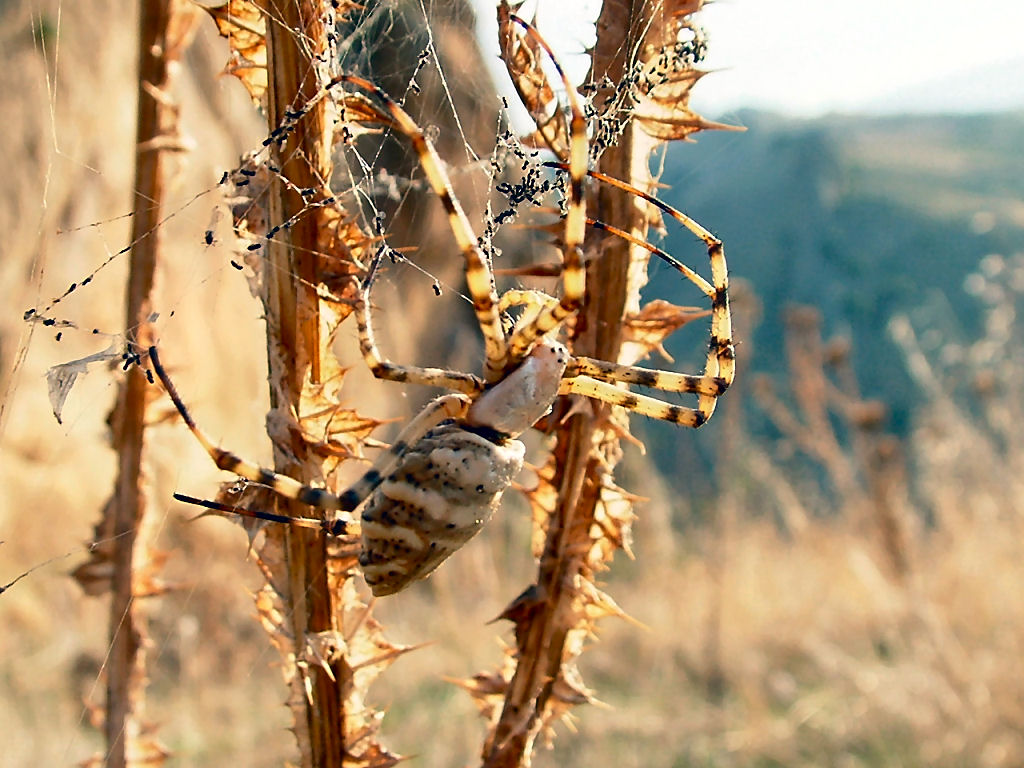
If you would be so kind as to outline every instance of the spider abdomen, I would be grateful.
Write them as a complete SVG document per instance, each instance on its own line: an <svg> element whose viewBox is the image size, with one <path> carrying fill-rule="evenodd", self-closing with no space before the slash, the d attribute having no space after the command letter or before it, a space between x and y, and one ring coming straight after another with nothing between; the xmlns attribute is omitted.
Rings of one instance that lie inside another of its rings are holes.
<svg viewBox="0 0 1024 768"><path fill-rule="evenodd" d="M359 561L366 581L376 596L390 595L403 589L411 582L423 578L480 531L500 504L501 496L522 468L525 446L516 439L494 439L457 422L449 422L432 429L405 452L396 468L382 482L371 497L362 514L362 550Z"/></svg>

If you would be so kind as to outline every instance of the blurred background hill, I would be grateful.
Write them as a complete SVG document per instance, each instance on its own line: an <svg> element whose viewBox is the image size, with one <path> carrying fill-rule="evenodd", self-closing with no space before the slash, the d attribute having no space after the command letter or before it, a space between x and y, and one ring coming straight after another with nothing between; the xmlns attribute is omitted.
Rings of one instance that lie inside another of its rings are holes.
<svg viewBox="0 0 1024 768"><path fill-rule="evenodd" d="M825 336L842 335L852 343L852 364L866 397L883 399L889 409L891 430L906 437L924 400L908 369L906 355L893 338L888 326L895 315L907 316L925 335L930 351L962 349L984 332L988 302L968 280L988 256L1018 254L1024 244L1024 111L919 115L836 115L800 120L764 112L743 111L729 115L732 121L747 128L744 134L717 132L701 134L697 145L672 145L665 159L665 199L711 226L726 244L732 276L753 291L760 306L757 322L739 348L750 370L777 377L786 369L786 309L801 304L819 309ZM667 344L669 351L694 367L693 339L680 334ZM687 235L670 227L665 243L672 254L695 251ZM672 280L657 280L658 290L683 303L686 294L672 292ZM759 434L772 435L772 427L755 414L752 428ZM671 432L658 430L669 441Z"/></svg>

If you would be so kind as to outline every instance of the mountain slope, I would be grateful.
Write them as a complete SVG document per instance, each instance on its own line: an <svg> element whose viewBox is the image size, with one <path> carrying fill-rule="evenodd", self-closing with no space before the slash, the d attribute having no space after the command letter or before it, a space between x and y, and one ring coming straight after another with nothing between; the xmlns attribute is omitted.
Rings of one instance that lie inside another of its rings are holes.
<svg viewBox="0 0 1024 768"><path fill-rule="evenodd" d="M701 133L699 144L674 146L667 156L664 180L672 189L663 196L713 230L725 241L732 279L747 281L763 304L761 322L752 338L741 340L740 353L748 356L747 370L778 374L782 366L784 309L791 304L810 304L822 310L825 336L842 331L853 339L856 368L866 395L884 399L893 410L896 429L903 430L919 396L906 376L902 358L885 331L894 313L911 313L918 327L936 328L947 340L978 335L982 308L962 290L965 277L990 253L1010 254L1024 248L1024 114L866 118L849 116L797 122L759 113L742 114L747 133ZM667 249L695 264L700 255L684 232L672 230L667 239ZM698 357L680 346L694 343L688 337L671 350L696 366ZM693 297L681 291L674 299L692 303Z"/></svg>

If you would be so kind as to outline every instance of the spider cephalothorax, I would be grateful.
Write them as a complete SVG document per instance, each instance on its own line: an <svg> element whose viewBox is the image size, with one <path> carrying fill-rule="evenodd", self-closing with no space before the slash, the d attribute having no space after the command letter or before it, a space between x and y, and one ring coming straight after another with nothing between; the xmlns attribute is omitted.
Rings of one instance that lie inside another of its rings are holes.
<svg viewBox="0 0 1024 768"><path fill-rule="evenodd" d="M453 192L434 148L414 120L383 91L358 76L338 76L327 89L348 83L372 94L379 106L360 100L360 119L385 125L407 136L416 150L428 182L442 202L464 259L467 288L484 341L485 355L481 376L452 370L396 365L382 356L374 338L370 313L370 293L379 263L379 253L361 286L356 314L362 354L376 378L447 388L455 391L431 401L401 432L390 449L352 486L338 495L259 467L217 447L195 424L159 361L155 347L149 350L153 366L186 423L219 467L266 486L282 496L341 514L336 519L290 518L207 503L215 508L321 529L331 534L360 532L361 568L375 596L394 593L428 574L481 529L522 467L525 448L517 438L548 412L558 395L581 395L684 426L699 427L712 415L718 398L732 382L735 368L726 264L721 242L696 222L650 195L601 174L590 173L596 180L628 189L670 215L706 243L711 264L711 283L652 245L639 243L667 260L707 296L711 304L711 337L704 374L694 376L573 356L554 338L565 321L577 313L586 293L582 246L587 221L584 192L587 169L587 138L582 110L563 73L569 104L569 164L554 164L569 173L568 196L563 242L562 291L558 298L537 291L511 290L497 295L490 264ZM637 385L664 391L696 394L697 407L684 407L631 391L619 385ZM502 319L513 307L522 309L518 323L508 329ZM624 234L599 222L590 223L615 234ZM359 521L348 515L363 506Z"/></svg>

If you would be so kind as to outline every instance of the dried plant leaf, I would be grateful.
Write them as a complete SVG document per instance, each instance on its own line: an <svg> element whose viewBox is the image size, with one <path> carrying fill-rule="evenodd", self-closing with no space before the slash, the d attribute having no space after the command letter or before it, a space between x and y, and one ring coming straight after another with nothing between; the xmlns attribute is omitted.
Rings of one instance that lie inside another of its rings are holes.
<svg viewBox="0 0 1024 768"><path fill-rule="evenodd" d="M552 749L555 736L554 725L560 721L571 731L576 732L575 719L572 710L577 706L583 704L595 704L601 706L607 706L594 697L593 691L585 685L575 663L562 664L559 675L553 683L551 694L540 732L544 739L544 746Z"/></svg>
<svg viewBox="0 0 1024 768"><path fill-rule="evenodd" d="M542 66L547 56L535 38L525 33L520 26L511 22L509 5L501 3L498 8L499 42L504 63L521 102L537 125L537 130L523 141L525 145L533 147L548 147L559 159L566 160L568 156L568 127L561 114L558 99Z"/></svg>
<svg viewBox="0 0 1024 768"><path fill-rule="evenodd" d="M110 591L113 574L114 539L113 534L113 499L109 498L106 502L98 523L94 526L89 560L76 568L71 574L87 596L98 596Z"/></svg>
<svg viewBox="0 0 1024 768"><path fill-rule="evenodd" d="M632 539L631 525L637 518L633 510L636 502L643 501L643 497L632 494L612 483L607 477L594 513L594 525L600 529L600 535L595 535L595 545L603 551L592 553L589 559L596 571L603 568L605 563L611 560L616 550L623 550L632 560L634 556L631 549Z"/></svg>
<svg viewBox="0 0 1024 768"><path fill-rule="evenodd" d="M346 647L347 663L356 671L358 687L364 690L368 689L370 683L399 657L419 647L392 643L384 637L382 625L372 616L371 606L358 599L354 599L346 603L343 618L343 630L342 635ZM349 579L346 588L352 591L352 596L355 597L355 590Z"/></svg>
<svg viewBox="0 0 1024 768"><path fill-rule="evenodd" d="M704 53L704 43L701 31L690 21L690 15L702 8L703 0L680 0L667 3L659 16L660 22L652 25L641 54L641 70L636 82L635 92L636 102L633 119L640 128L653 137L662 141L685 140L695 132L712 129L744 130L738 127L706 120L689 107L689 99L692 88L707 72L696 68Z"/></svg>
<svg viewBox="0 0 1024 768"><path fill-rule="evenodd" d="M358 223L338 202L317 210L318 222L318 278L327 295L321 297L331 301L339 322L349 315L354 307L357 287L352 278L360 273L379 243L377 239L367 236Z"/></svg>
<svg viewBox="0 0 1024 768"><path fill-rule="evenodd" d="M690 90L706 72L695 70L685 70L671 75L657 75L659 83L642 94L634 112L634 120L646 133L661 141L686 140L693 134L702 130L724 130L741 131L745 128L708 120L689 107Z"/></svg>
<svg viewBox="0 0 1024 768"><path fill-rule="evenodd" d="M169 552L146 546L145 559L141 561L143 564L135 568L132 581L132 595L137 598L158 596L177 589L180 585L168 582L158 576L169 556Z"/></svg>
<svg viewBox="0 0 1024 768"><path fill-rule="evenodd" d="M86 595L92 597L98 597L110 591L114 568L111 559L107 557L97 556L94 549L93 555L89 560L73 570L71 575L83 590Z"/></svg>
<svg viewBox="0 0 1024 768"><path fill-rule="evenodd" d="M479 673L468 679L446 678L447 682L454 684L468 692L481 715L492 727L497 721L508 686L516 667L516 652L514 648L503 644L503 662L499 668L490 673Z"/></svg>
<svg viewBox="0 0 1024 768"><path fill-rule="evenodd" d="M110 346L106 349L88 356L53 366L47 372L48 393L53 413L58 423L62 423L62 411L66 400L79 375L87 373L89 366L95 363L105 362L121 358L123 354L124 342L120 337L115 337L111 342Z"/></svg>
<svg viewBox="0 0 1024 768"><path fill-rule="evenodd" d="M503 610L496 620L507 620L518 626L525 623L543 603L543 597L538 586L534 584L529 586Z"/></svg>
<svg viewBox="0 0 1024 768"><path fill-rule="evenodd" d="M115 539L113 535L115 498L111 497L106 503L100 517L100 521L95 525L89 559L72 571L72 576L86 595L94 597L110 592L114 575ZM146 540L138 539L136 545L138 555L132 577L132 597L148 597L162 595L180 586L166 582L158 577L169 556L166 551L153 549Z"/></svg>
<svg viewBox="0 0 1024 768"><path fill-rule="evenodd" d="M262 106L268 83L267 67L266 26L263 14L251 0L229 0L221 5L204 8L213 19L220 35L229 41L230 57L223 73L238 77L257 106Z"/></svg>
<svg viewBox="0 0 1024 768"><path fill-rule="evenodd" d="M674 305L666 301L658 299L648 303L638 312L628 316L624 322L622 362L632 364L647 357L655 351L671 363L672 359L663 346L665 339L685 324L711 315L711 310L697 307L686 307Z"/></svg>
<svg viewBox="0 0 1024 768"><path fill-rule="evenodd" d="M346 755L344 765L353 768L389 768L405 761L404 757L390 752L375 741L371 741L356 755L350 752ZM372 734L368 733L366 737L375 736L375 730Z"/></svg>
<svg viewBox="0 0 1024 768"><path fill-rule="evenodd" d="M541 557L547 534L548 522L557 502L558 492L552 481L555 475L556 469L553 457L548 456L544 466L536 470L536 483L531 489L523 489L531 508L532 528L531 547L532 555L536 558Z"/></svg>

